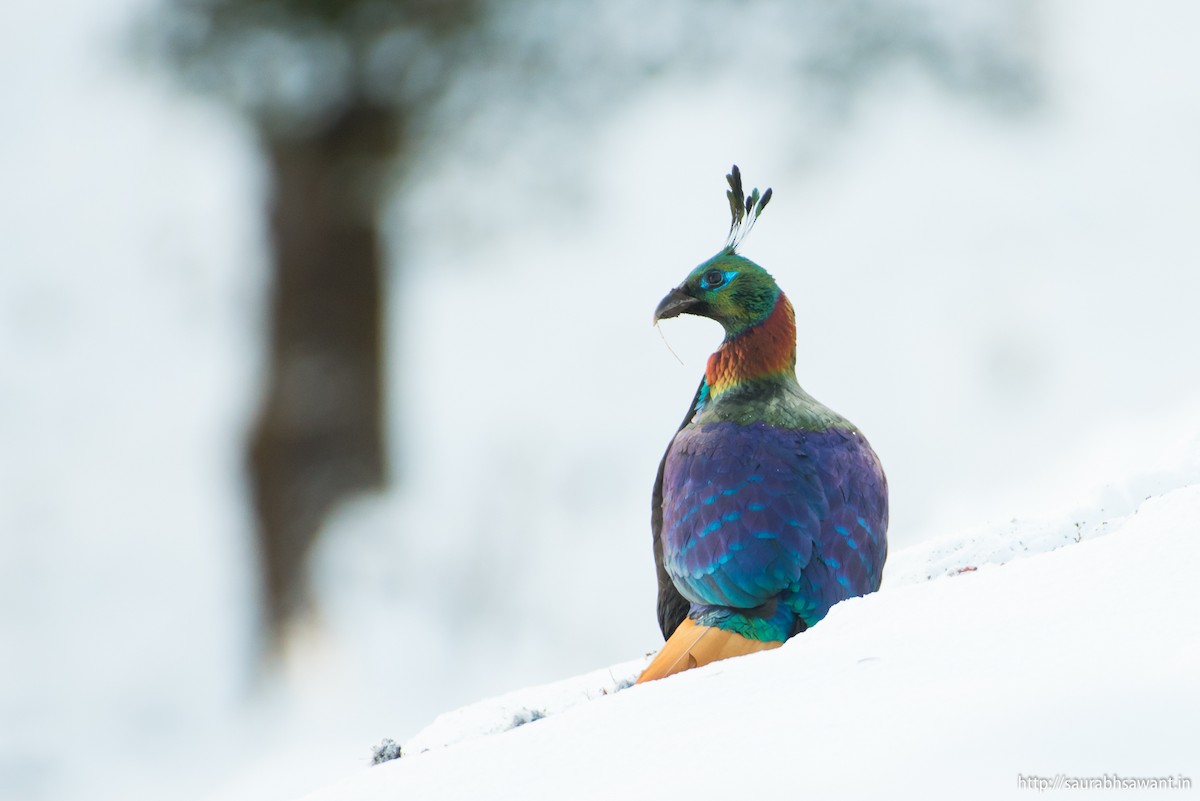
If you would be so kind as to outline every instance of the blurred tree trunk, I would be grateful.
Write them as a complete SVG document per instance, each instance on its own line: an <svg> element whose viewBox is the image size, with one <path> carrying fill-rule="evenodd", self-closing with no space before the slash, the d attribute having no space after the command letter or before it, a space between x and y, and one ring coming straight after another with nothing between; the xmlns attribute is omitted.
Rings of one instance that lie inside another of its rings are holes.
<svg viewBox="0 0 1200 801"><path fill-rule="evenodd" d="M249 459L263 571L267 626L277 644L285 623L307 606L306 566L308 554L329 511L346 496L383 486L385 474L382 392L382 250L377 218L384 171L398 147L396 109L381 109L359 101L312 134L283 136L261 129L272 181L271 219L273 295L270 310L269 376L261 408L249 445Z"/></svg>

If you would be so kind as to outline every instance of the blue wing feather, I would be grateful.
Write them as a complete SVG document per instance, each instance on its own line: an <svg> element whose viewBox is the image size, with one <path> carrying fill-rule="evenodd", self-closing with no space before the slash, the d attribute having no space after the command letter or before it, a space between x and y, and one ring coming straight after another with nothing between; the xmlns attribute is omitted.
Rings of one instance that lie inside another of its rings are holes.
<svg viewBox="0 0 1200 801"><path fill-rule="evenodd" d="M821 431L782 429L760 421L746 426L730 422L712 422L682 428L672 443L664 464L662 540L663 565L680 593L693 605L693 617L708 610L723 620L738 610L756 610L758 616L780 613L772 637L790 635L778 627L800 629L819 621L836 601L877 590L886 553L886 481L874 452L856 431L838 428Z"/></svg>

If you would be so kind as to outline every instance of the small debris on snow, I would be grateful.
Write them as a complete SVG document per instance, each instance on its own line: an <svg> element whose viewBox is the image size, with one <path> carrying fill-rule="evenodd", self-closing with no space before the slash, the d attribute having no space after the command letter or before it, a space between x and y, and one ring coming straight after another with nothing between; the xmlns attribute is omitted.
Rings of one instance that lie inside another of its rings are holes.
<svg viewBox="0 0 1200 801"><path fill-rule="evenodd" d="M371 764L376 765L403 757L403 751L401 746L393 740L389 738L385 738L381 743L373 748Z"/></svg>
<svg viewBox="0 0 1200 801"><path fill-rule="evenodd" d="M443 714L405 743L406 753L420 753L480 737L504 732L564 711L574 706L618 692L632 686L649 660L649 657L631 661L540 687L527 688Z"/></svg>
<svg viewBox="0 0 1200 801"><path fill-rule="evenodd" d="M511 728L515 728L541 719L546 716L543 711L536 709L530 709L526 708L521 710L514 714L512 722Z"/></svg>

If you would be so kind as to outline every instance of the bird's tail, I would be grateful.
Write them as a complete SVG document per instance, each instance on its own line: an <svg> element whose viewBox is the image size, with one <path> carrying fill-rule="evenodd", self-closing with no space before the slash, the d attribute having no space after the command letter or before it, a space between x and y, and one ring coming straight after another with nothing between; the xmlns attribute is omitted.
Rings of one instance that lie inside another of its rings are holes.
<svg viewBox="0 0 1200 801"><path fill-rule="evenodd" d="M701 625L686 617L672 634L664 646L637 680L638 684L658 679L693 668L732 657L779 647L783 642L752 640L732 631Z"/></svg>

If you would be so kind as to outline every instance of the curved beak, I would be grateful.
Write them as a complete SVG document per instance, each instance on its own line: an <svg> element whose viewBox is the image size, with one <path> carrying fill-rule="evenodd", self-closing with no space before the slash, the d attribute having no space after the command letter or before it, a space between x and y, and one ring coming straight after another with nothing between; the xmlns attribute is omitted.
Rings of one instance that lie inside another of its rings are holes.
<svg viewBox="0 0 1200 801"><path fill-rule="evenodd" d="M686 293L681 287L677 287L662 299L655 311L653 320L656 324L660 320L676 317L687 312L694 307L700 304L699 300Z"/></svg>

